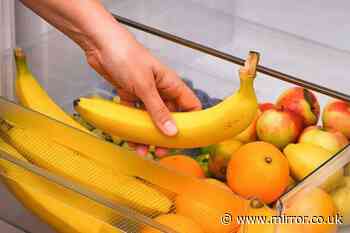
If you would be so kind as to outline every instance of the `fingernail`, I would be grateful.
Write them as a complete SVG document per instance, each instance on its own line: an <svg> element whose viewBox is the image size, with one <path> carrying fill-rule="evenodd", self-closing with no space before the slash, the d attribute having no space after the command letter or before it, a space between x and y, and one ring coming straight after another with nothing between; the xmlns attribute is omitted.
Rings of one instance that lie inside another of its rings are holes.
<svg viewBox="0 0 350 233"><path fill-rule="evenodd" d="M168 154L168 149L164 148L156 148L155 153L155 155L159 158L163 157Z"/></svg>
<svg viewBox="0 0 350 233"><path fill-rule="evenodd" d="M165 122L163 126L164 126L165 132L166 130L167 135L172 136L176 135L178 131L176 125L170 120L169 120Z"/></svg>
<svg viewBox="0 0 350 233"><path fill-rule="evenodd" d="M142 155L140 156L145 156L147 153L148 152L146 147L142 146L138 146L136 149L137 154Z"/></svg>

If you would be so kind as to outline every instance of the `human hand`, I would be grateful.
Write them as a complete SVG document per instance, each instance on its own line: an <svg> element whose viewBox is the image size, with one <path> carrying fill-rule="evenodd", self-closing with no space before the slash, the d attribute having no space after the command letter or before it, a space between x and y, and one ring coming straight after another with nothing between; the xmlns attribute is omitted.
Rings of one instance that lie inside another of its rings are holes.
<svg viewBox="0 0 350 233"><path fill-rule="evenodd" d="M170 111L192 111L201 109L201 104L195 95L178 76L173 70L162 64L145 48L127 31L118 32L117 40L115 38L106 39L107 42L99 49L96 48L85 50L88 62L98 73L115 86L123 104L134 107L139 104L147 110L156 126L166 135L171 136L176 135L178 131L175 123L171 116ZM144 155L148 153L148 146L139 144L129 143L130 146L134 147L139 154ZM156 155L161 156L167 153L167 150L163 148L156 148Z"/></svg>
<svg viewBox="0 0 350 233"><path fill-rule="evenodd" d="M136 102L141 101L146 109L149 113L157 127L166 135L173 136L177 134L177 129L169 111L188 111L197 110L201 108L200 102L192 92L179 78L174 71L162 64L150 54L148 50L138 43L134 37L125 28L120 25L104 7L99 0L77 0L73 1L67 0L21 0L24 4L74 41L84 50L89 64L101 75L115 86L121 98L123 104L134 106ZM147 146L138 146L137 149L141 154L147 154ZM158 149L158 152L165 152Z"/></svg>

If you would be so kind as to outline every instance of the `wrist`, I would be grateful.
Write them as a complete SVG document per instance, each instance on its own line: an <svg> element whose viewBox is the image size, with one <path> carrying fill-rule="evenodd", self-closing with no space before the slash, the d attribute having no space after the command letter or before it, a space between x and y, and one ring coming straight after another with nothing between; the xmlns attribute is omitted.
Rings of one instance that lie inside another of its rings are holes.
<svg viewBox="0 0 350 233"><path fill-rule="evenodd" d="M131 42L136 40L132 34L124 27L118 22L115 19L113 23L112 21L108 26L106 26L102 29L96 31L96 32L92 37L97 47L101 49L112 43L118 45L119 48L123 48L123 46L126 46Z"/></svg>
<svg viewBox="0 0 350 233"><path fill-rule="evenodd" d="M78 33L79 40L77 41L81 48L82 47L84 51L88 51L95 50L102 51L105 47L110 48L113 44L117 45L120 50L127 49L128 45L132 44L132 41L136 41L133 35L125 28L119 23L115 20L114 20L110 22L102 22L103 26L97 26L91 29L81 33Z"/></svg>

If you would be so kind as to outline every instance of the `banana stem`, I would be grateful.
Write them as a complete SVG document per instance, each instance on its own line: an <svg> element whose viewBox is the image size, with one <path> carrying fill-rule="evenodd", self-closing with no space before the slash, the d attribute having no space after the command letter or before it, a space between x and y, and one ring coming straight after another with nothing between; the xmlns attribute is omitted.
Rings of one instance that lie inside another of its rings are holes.
<svg viewBox="0 0 350 233"><path fill-rule="evenodd" d="M29 69L28 68L26 57L24 51L20 48L15 48L14 51L14 55L16 66L17 74L21 74L30 73Z"/></svg>
<svg viewBox="0 0 350 233"><path fill-rule="evenodd" d="M256 76L256 70L260 59L260 55L258 52L250 51L248 57L245 62L244 66L240 68L239 72L240 80L240 92L251 93L255 95L254 91L254 87L253 83Z"/></svg>
<svg viewBox="0 0 350 233"><path fill-rule="evenodd" d="M245 62L244 67L243 66L240 70L240 74L243 75L250 77L255 78L256 74L256 70L260 59L260 55L259 53L254 51L250 51L248 57Z"/></svg>

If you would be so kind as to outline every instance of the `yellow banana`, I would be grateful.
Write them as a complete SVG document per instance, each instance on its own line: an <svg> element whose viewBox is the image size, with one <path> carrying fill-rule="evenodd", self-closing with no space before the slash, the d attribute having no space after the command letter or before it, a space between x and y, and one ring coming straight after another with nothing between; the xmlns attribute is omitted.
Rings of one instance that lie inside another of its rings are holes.
<svg viewBox="0 0 350 233"><path fill-rule="evenodd" d="M81 154L66 147L56 143L32 131L19 128L15 126L10 126L3 121L1 129L5 139L27 159L34 164L71 180L95 192L116 203L125 205L136 209L149 215L169 212L172 206L172 202L164 195L143 183L136 178L117 173L113 170L107 167L101 165L85 157Z"/></svg>
<svg viewBox="0 0 350 233"><path fill-rule="evenodd" d="M121 233L121 231L104 221L112 220L112 210L96 204L88 199L80 197L79 195L62 188L19 167L5 160L0 159L0 167L6 173L1 178L10 190L23 205L45 222L49 224L59 233L102 233L101 229L109 228L108 232ZM28 162L27 160L12 147L0 139L0 149L20 160ZM68 203L73 203L80 208L73 207Z"/></svg>
<svg viewBox="0 0 350 233"><path fill-rule="evenodd" d="M82 211L43 193L43 192L31 187L28 185L23 186L9 180L8 184L11 190L22 202L25 206L55 229L59 233L100 233L107 232L103 228L109 228L108 232L121 233L123 232L113 227L109 224L91 216Z"/></svg>
<svg viewBox="0 0 350 233"><path fill-rule="evenodd" d="M81 98L75 101L75 108L86 121L98 128L112 135L117 135L124 139L140 143L172 148L186 148L206 146L213 144L232 138L247 128L255 117L257 112L258 106L253 84L256 74L256 68L259 58L258 53L251 52L246 62L245 66L240 69L240 87L237 92L219 104L211 108L202 111L173 113L172 116L180 132L174 137L169 137L162 134L153 123L150 117L146 111L129 107L104 100L98 99Z"/></svg>
<svg viewBox="0 0 350 233"><path fill-rule="evenodd" d="M28 66L25 54L19 47L14 52L17 70L16 87L16 91L19 102L26 107L32 109L70 126L87 132L91 133L67 114L54 102L40 85L29 69ZM94 144L95 151L99 151L99 153L93 153L85 154L93 160L115 169L115 163L118 161L115 156L122 156L123 150L119 153L114 151L106 150L103 144ZM65 142L72 139L67 138L65 134L55 135L55 136L60 137L60 143L66 145ZM83 143L81 143L81 147L85 147L87 146ZM78 145L75 149L79 150ZM77 138L78 142L81 139ZM79 151L84 151L83 148Z"/></svg>
<svg viewBox="0 0 350 233"><path fill-rule="evenodd" d="M27 63L25 55L21 48L16 48L15 51L15 57L17 73L16 84L16 94L19 101L22 105L26 107L46 115L52 118L71 126L86 132L90 132L77 122L69 115L62 110L48 95L45 91L40 85L29 69Z"/></svg>

